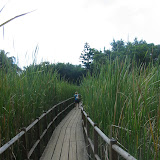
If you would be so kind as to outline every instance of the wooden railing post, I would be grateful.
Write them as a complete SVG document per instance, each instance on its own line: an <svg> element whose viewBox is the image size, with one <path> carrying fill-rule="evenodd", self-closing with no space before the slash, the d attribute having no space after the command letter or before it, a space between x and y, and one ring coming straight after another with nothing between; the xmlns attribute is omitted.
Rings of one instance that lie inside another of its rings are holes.
<svg viewBox="0 0 160 160"><path fill-rule="evenodd" d="M25 132L23 136L22 137L22 156L24 160L28 160L28 152L27 141L26 128L24 128L21 130Z"/></svg>
<svg viewBox="0 0 160 160"><path fill-rule="evenodd" d="M61 111L63 111L63 102L60 106L60 112L62 112L61 114L61 118L60 120L61 122L64 117L64 112Z"/></svg>
<svg viewBox="0 0 160 160"><path fill-rule="evenodd" d="M57 114L61 113L60 112L60 106L61 104L57 106ZM57 119L58 125L60 123L61 115L59 115Z"/></svg>
<svg viewBox="0 0 160 160"><path fill-rule="evenodd" d="M6 159L5 158L5 154L4 156L5 153L1 154L0 155L0 160Z"/></svg>
<svg viewBox="0 0 160 160"><path fill-rule="evenodd" d="M117 152L115 152L112 148L113 143L114 144L117 144L117 141L115 139L111 138L110 141L110 160L118 160L118 156Z"/></svg>
<svg viewBox="0 0 160 160"><path fill-rule="evenodd" d="M65 115L68 114L71 109L69 108L65 111ZM67 105L65 101L64 103L64 108L67 108L68 104Z"/></svg>
<svg viewBox="0 0 160 160"><path fill-rule="evenodd" d="M84 114L84 126L86 129L87 131L87 118ZM86 136L85 135L86 139L85 137L86 143L87 145L88 143L88 139L87 134L85 134Z"/></svg>
<svg viewBox="0 0 160 160"><path fill-rule="evenodd" d="M87 129L87 134L89 138L90 133L90 129L89 124L90 126L89 120L88 122L89 115L87 115L86 123Z"/></svg>
<svg viewBox="0 0 160 160"><path fill-rule="evenodd" d="M55 117L54 110L53 108L51 112L52 122L54 118ZM53 122L52 127L52 134L55 128L55 122Z"/></svg>
<svg viewBox="0 0 160 160"><path fill-rule="evenodd" d="M89 155L89 160L91 157L90 158L91 155L91 151L90 153L91 148L90 144L88 140L88 139L90 136L90 127L89 126L90 124L88 120L89 115L88 114L86 118L86 122L87 136L87 151Z"/></svg>
<svg viewBox="0 0 160 160"><path fill-rule="evenodd" d="M55 120L55 124L57 128L58 125L58 117L57 117L58 111L57 107L59 106L56 106L55 109L55 115L57 118Z"/></svg>
<svg viewBox="0 0 160 160"><path fill-rule="evenodd" d="M83 107L81 110L82 122L82 127L85 141L86 144L86 139L85 132L84 128L86 127L85 124L85 119L83 111Z"/></svg>
<svg viewBox="0 0 160 160"><path fill-rule="evenodd" d="M82 126L84 129L84 118L83 109L81 109L82 122Z"/></svg>
<svg viewBox="0 0 160 160"><path fill-rule="evenodd" d="M87 129L86 122L87 116L86 118L83 112L84 125Z"/></svg>
<svg viewBox="0 0 160 160"><path fill-rule="evenodd" d="M95 126L97 126L96 122L95 124L94 122L94 156L97 155L98 155L98 134L96 130L95 131Z"/></svg>
<svg viewBox="0 0 160 160"><path fill-rule="evenodd" d="M39 118L37 118L38 121L36 126L37 136L37 140L40 140L40 129L39 122ZM40 158L41 154L41 143L40 141L37 147L37 153L38 151L37 155L38 159Z"/></svg>
<svg viewBox="0 0 160 160"><path fill-rule="evenodd" d="M46 136L45 141L45 146L48 142L48 133L47 128L48 124L47 121L47 116L46 112L44 112L45 114L44 119L45 123L44 121L45 125L46 133L45 138Z"/></svg>
<svg viewBox="0 0 160 160"><path fill-rule="evenodd" d="M0 160L3 159L12 159L13 156L14 158L15 159L18 157L14 157L14 156L11 152L14 148L13 144L16 142L20 142L20 144L17 148L20 146L20 150L22 151L22 155L19 155L17 156L24 160L27 160L34 155L34 152L36 152L37 158L40 158L42 151L43 153L44 147L48 142L50 129L47 131L49 123L50 125L52 120L53 124L52 132L54 130L55 126L54 122L58 125L60 116L56 118L57 119L53 122L53 120L58 114L59 113L65 109L65 107L71 105L69 108L69 109L62 113L62 119L66 112L67 112L74 106L70 104L70 101L73 105L72 99L73 100L72 98L69 99L64 101L58 105L53 106L52 110L49 110L47 113L49 114L46 114L46 112L43 113L40 118L37 118L37 121L35 121L26 128L23 128L22 131L24 131L18 134L20 135L16 135L8 144L5 144L5 149L0 147ZM33 143L35 144L29 143L33 141L32 140L32 138L34 138L33 140L37 142ZM33 131L34 135L30 135ZM42 137L42 141L40 140ZM15 146L17 145L16 143ZM16 156L17 152L15 155Z"/></svg>
<svg viewBox="0 0 160 160"><path fill-rule="evenodd" d="M65 109L64 102L62 104L62 110L64 110ZM63 118L64 118L66 114L66 110L61 114L63 114Z"/></svg>
<svg viewBox="0 0 160 160"><path fill-rule="evenodd" d="M105 145L103 141L101 149L102 160L105 160L105 151L106 149L104 145Z"/></svg>
<svg viewBox="0 0 160 160"><path fill-rule="evenodd" d="M58 113L61 113L59 116L59 124L61 122L62 118L62 113L61 114L62 109L62 104L59 105L59 109Z"/></svg>

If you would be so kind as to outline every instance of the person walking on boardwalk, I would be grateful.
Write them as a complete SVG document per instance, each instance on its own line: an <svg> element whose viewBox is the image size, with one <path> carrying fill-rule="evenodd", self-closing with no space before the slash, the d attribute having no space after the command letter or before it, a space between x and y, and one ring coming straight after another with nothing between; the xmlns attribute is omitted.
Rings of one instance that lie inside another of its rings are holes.
<svg viewBox="0 0 160 160"><path fill-rule="evenodd" d="M74 99L75 97L75 107L76 105L79 109L79 104L80 100L78 92L75 92Z"/></svg>

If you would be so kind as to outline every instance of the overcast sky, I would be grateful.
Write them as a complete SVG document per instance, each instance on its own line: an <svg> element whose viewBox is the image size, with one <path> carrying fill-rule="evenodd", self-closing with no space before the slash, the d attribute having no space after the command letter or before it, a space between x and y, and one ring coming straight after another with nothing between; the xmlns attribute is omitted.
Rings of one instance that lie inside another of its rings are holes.
<svg viewBox="0 0 160 160"><path fill-rule="evenodd" d="M33 61L33 54L37 45L39 46L39 50L37 54L37 63L44 61L49 61L53 63L62 62L66 63L79 64L79 57L84 46L84 42L88 42L92 48L95 48L99 50L104 48L111 49L110 43L114 40L120 40L121 38L125 41L132 41L136 37L140 40L142 39L147 41L147 43L151 43L160 44L159 38L160 34L160 0L0 0L0 10L6 3L5 7L0 14L0 24L9 19L19 14L27 12L36 9L36 11L12 21L4 26L4 36L3 33L3 27L0 28L0 49L4 49L6 52L10 52L10 56L18 57L20 67L28 65Z"/></svg>

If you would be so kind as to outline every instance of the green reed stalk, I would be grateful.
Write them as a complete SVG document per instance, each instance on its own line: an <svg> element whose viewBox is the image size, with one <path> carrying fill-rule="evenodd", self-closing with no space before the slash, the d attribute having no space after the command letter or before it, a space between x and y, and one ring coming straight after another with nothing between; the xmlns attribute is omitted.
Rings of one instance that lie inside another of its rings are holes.
<svg viewBox="0 0 160 160"><path fill-rule="evenodd" d="M37 70L35 65L33 65L21 73L17 74L16 70L11 69L11 68L6 71L4 67L0 68L0 131L1 143L0 141L1 146L9 140L18 133L20 132L21 128L27 126L34 120L44 112L42 111L46 111L50 108L55 104L70 97L72 97L75 91L79 89L77 88L78 87L63 80L60 80L59 75L51 70L47 70L47 67L42 67Z"/></svg>
<svg viewBox="0 0 160 160"><path fill-rule="evenodd" d="M96 71L100 68L99 72L95 71L95 73L86 77L83 82L81 88L81 93L83 96L83 102L86 110L94 122L98 123L99 127L104 131L106 135L110 136L110 131L111 125L115 125L112 128L112 136L120 142L127 150L127 151L138 159L153 159L153 157L160 158L159 149L160 151L160 139L159 135L160 127L160 113L159 115L160 107L160 69L158 65L154 67L152 63L147 67L142 64L139 68L133 61L132 64L128 58L123 62L121 62L117 59L113 61L107 59L106 65L101 66L97 65L95 68Z"/></svg>

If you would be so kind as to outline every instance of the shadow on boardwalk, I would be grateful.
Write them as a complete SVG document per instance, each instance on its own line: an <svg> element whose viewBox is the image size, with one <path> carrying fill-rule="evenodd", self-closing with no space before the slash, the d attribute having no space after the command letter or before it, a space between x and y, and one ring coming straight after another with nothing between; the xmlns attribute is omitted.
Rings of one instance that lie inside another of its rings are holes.
<svg viewBox="0 0 160 160"><path fill-rule="evenodd" d="M84 136L83 134L82 125L81 110L76 107L77 108L72 109L68 115L64 118L58 126L53 133L53 134L40 160L88 160L87 154L85 146Z"/></svg>

